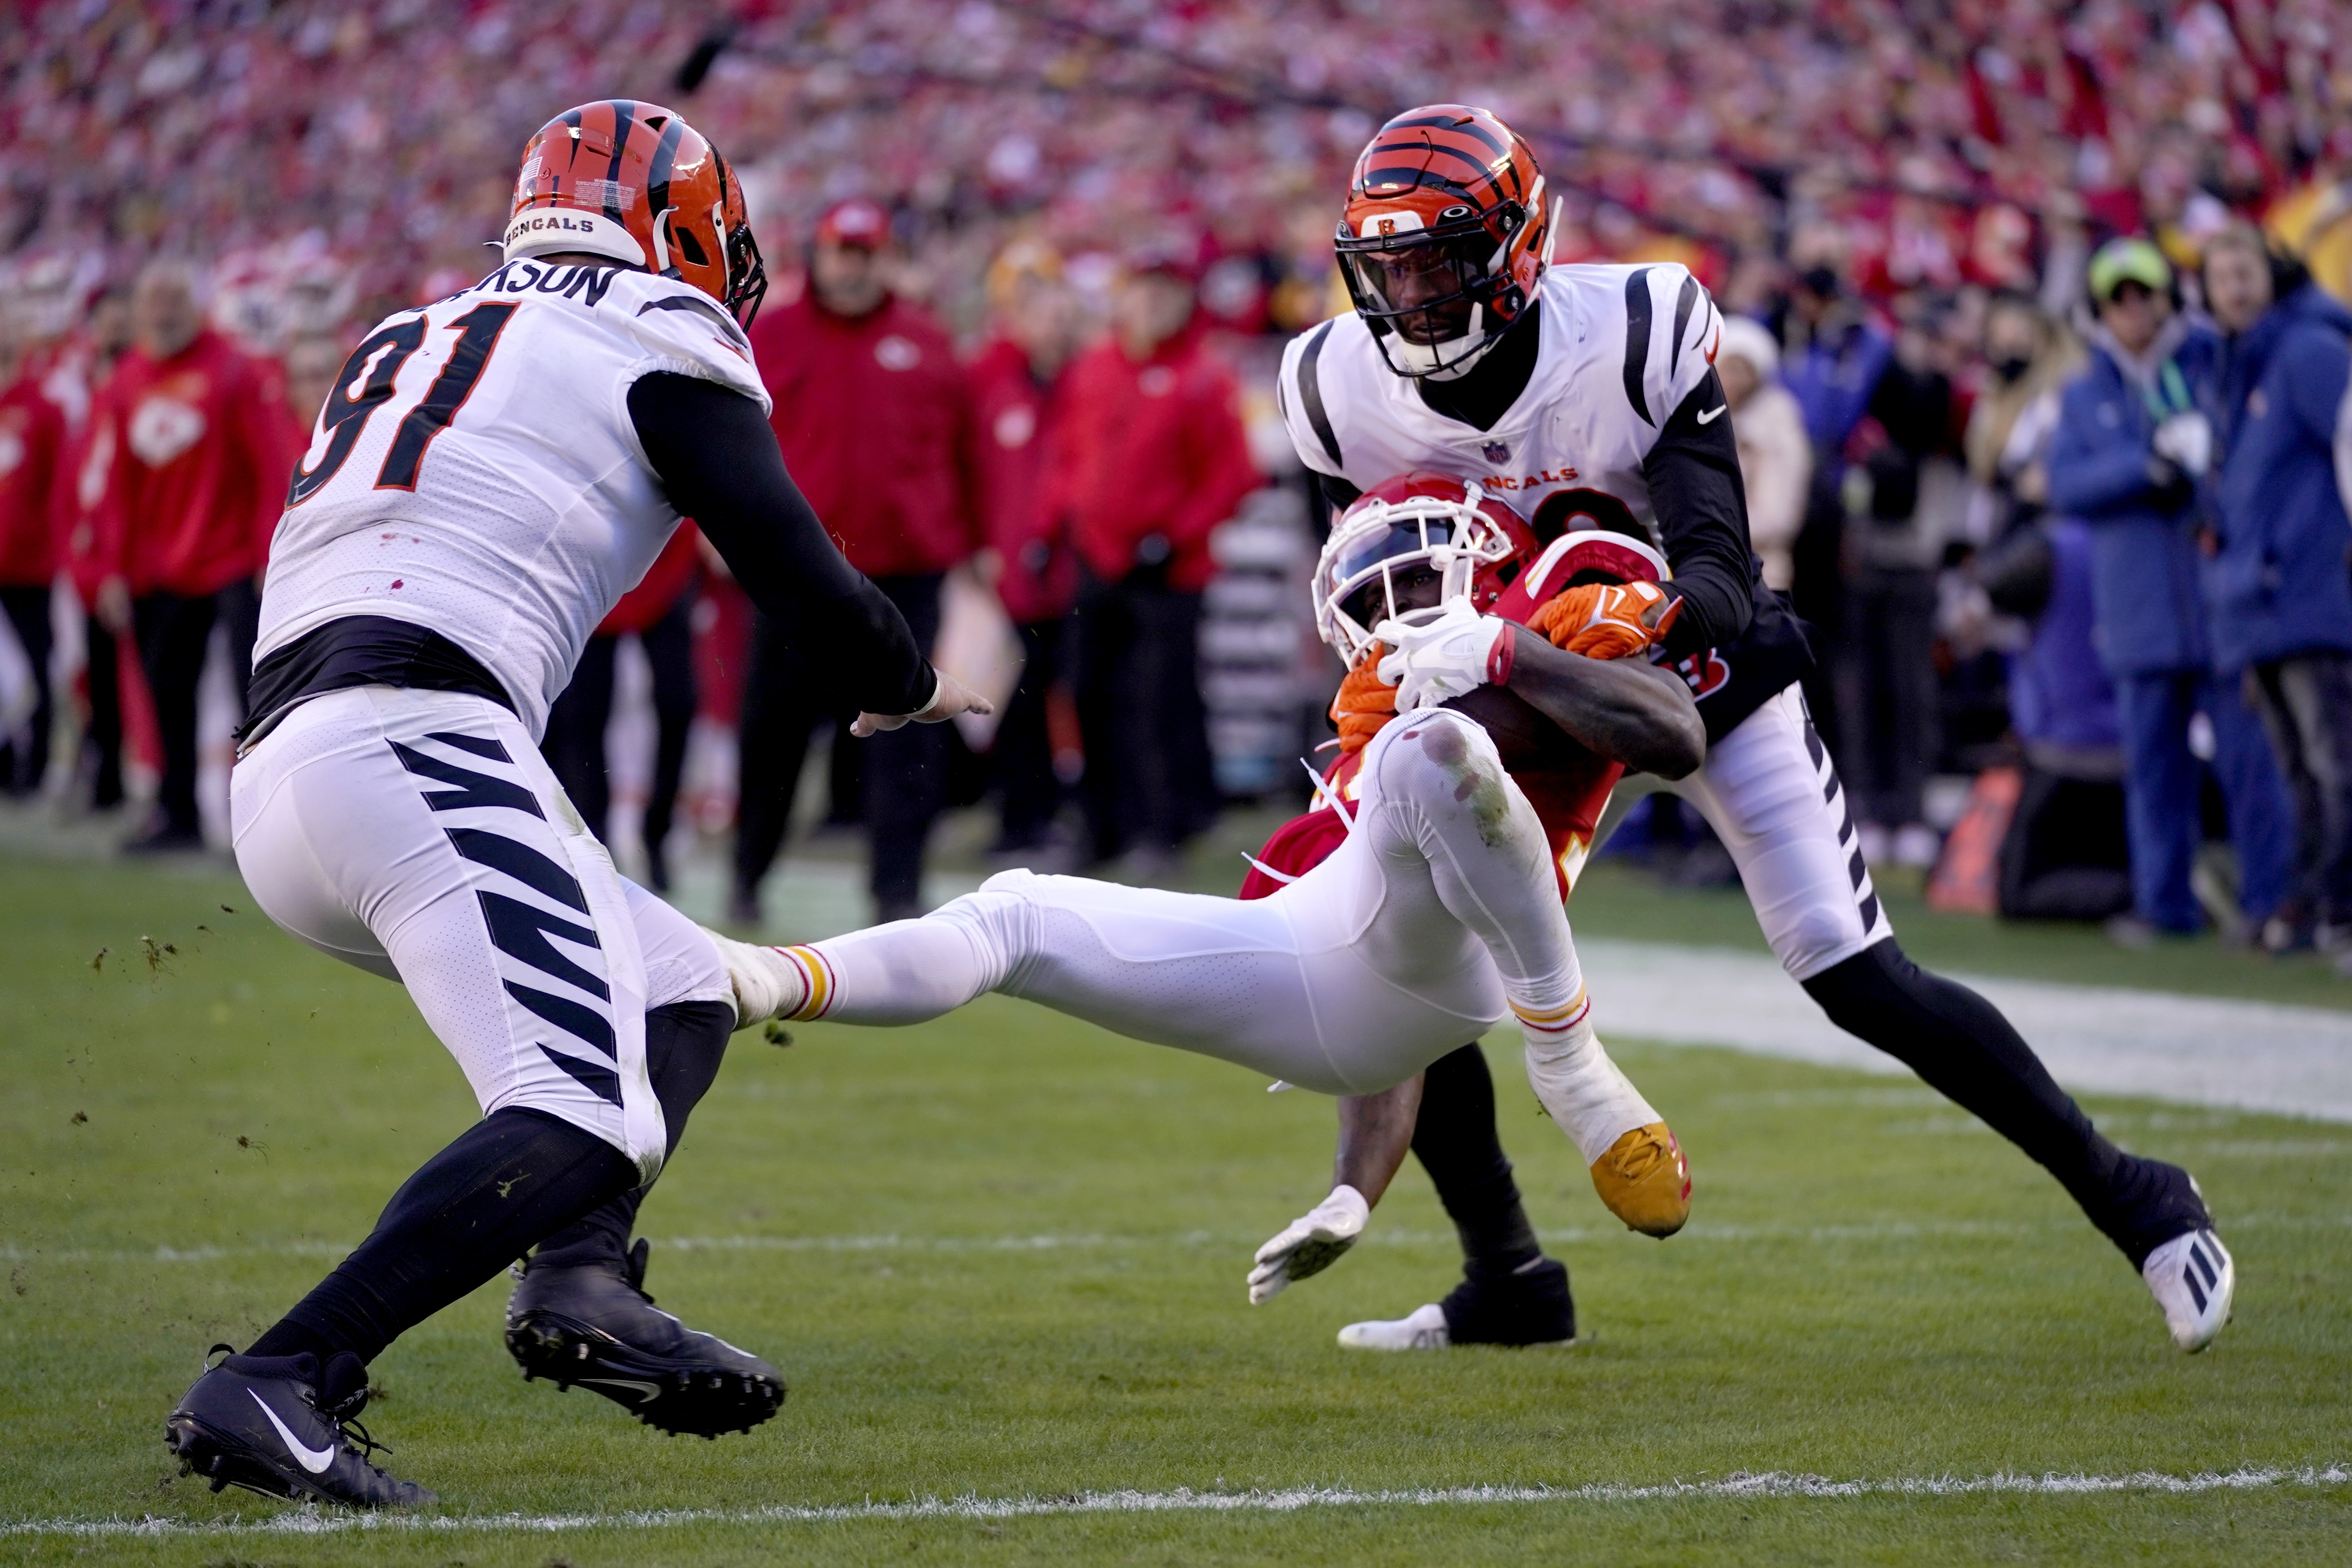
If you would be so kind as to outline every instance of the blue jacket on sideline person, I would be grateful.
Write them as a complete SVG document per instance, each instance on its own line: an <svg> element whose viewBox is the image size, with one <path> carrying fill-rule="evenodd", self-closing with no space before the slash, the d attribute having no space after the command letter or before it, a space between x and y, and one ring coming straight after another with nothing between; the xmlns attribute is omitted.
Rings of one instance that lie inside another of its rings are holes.
<svg viewBox="0 0 2352 1568"><path fill-rule="evenodd" d="M2086 523L2063 517L2043 526L2053 550L2050 598L2033 624L2031 644L2010 656L2010 702L2012 726L2021 742L2082 753L2116 750L2121 740L2114 685L2096 654L2092 583L2094 535Z"/></svg>
<svg viewBox="0 0 2352 1568"><path fill-rule="evenodd" d="M2222 674L2319 649L2352 651L2352 519L2347 519L2343 486L2352 476L2352 311L2307 283L2274 305L2223 350L2215 423L2219 460L2215 520L2221 548L2208 572L2213 662Z"/></svg>
<svg viewBox="0 0 2352 1568"><path fill-rule="evenodd" d="M2100 653L2109 672L2118 675L2206 667L2209 661L2193 486L2186 481L2165 484L2152 472L2154 431L2165 416L2207 402L2217 374L2221 340L2212 330L2175 317L2139 362L2152 371L2145 379L2126 371L2126 353L2101 329L2095 333L2090 365L2065 390L2048 461L2050 509L2091 524Z"/></svg>

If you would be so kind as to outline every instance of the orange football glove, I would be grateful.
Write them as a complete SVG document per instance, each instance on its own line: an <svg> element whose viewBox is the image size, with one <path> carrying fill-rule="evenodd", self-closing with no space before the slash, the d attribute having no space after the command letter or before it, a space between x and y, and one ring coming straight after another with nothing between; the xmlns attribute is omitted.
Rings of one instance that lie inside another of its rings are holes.
<svg viewBox="0 0 2352 1568"><path fill-rule="evenodd" d="M1543 605L1529 624L1563 651L1598 659L1615 659L1643 652L1664 637L1679 613L1683 601L1666 595L1656 584L1639 580L1618 584L1593 583L1568 590ZM1645 623L1645 617L1655 613L1654 624Z"/></svg>
<svg viewBox="0 0 2352 1568"><path fill-rule="evenodd" d="M1387 651L1381 643L1370 643L1343 681L1329 710L1341 739L1343 754L1351 755L1365 747L1375 734L1396 716L1396 686L1379 679L1378 665Z"/></svg>

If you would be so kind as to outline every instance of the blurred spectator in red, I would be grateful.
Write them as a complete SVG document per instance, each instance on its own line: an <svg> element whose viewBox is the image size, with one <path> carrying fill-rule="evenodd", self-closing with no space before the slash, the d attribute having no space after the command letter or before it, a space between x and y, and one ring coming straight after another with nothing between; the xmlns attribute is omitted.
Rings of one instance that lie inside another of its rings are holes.
<svg viewBox="0 0 2352 1568"><path fill-rule="evenodd" d="M994 586L1023 642L1023 677L1000 719L992 755L1001 795L1001 828L993 852L1015 856L1049 846L1063 796L1048 721L1050 694L1066 686L1066 630L1076 587L1076 559L1045 500L1047 476L1059 450L1063 370L1078 346L1081 323L1077 301L1062 277L1059 256L1042 242L1023 239L1005 248L992 266L988 288L999 331L972 365L982 495L987 507L989 548L995 560Z"/></svg>
<svg viewBox="0 0 2352 1568"><path fill-rule="evenodd" d="M125 676L117 634L96 612L110 569L99 539L98 511L104 501L117 440L114 421L99 415L96 401L131 342L129 291L117 287L101 293L91 304L86 332L86 355L80 357L84 371L85 418L68 438L64 454L65 485L58 502L65 509L65 563L85 620L85 698L89 710L81 747L91 773L91 808L101 812L121 806L124 798L122 758L124 729L122 686Z"/></svg>
<svg viewBox="0 0 2352 1568"><path fill-rule="evenodd" d="M98 548L104 571L95 609L103 625L134 634L154 706L163 759L156 821L127 848L142 851L199 848L203 842L196 805L196 690L223 589L255 573L258 541L282 508L282 435L270 409L280 394L273 376L205 325L187 269L169 262L150 264L133 289L131 310L133 344L97 398L92 419L110 427L111 463L104 472L96 513Z"/></svg>
<svg viewBox="0 0 2352 1568"><path fill-rule="evenodd" d="M669 891L668 830L677 804L677 779L686 768L686 733L694 722L694 588L701 574L701 532L691 521L681 524L635 588L625 593L588 641L569 685L547 714L547 736L539 746L591 832L603 841L614 795L604 762L604 727L613 717L613 665L624 637L635 636L654 671L654 786L646 793L646 813L640 831L646 845L646 880L657 894Z"/></svg>
<svg viewBox="0 0 2352 1568"><path fill-rule="evenodd" d="M1801 412L1793 395L1779 382L1779 347L1769 329L1747 317L1725 316L1716 362L1735 430L1748 507L1749 533L1768 586L1786 594L1793 582L1793 546L1802 527L1813 458Z"/></svg>
<svg viewBox="0 0 2352 1568"><path fill-rule="evenodd" d="M835 204L816 225L804 297L759 318L751 333L761 376L773 399L772 421L787 466L850 560L892 599L925 648L938 637L942 575L971 556L982 542L970 384L947 336L920 308L892 294L889 216L877 202L861 197ZM757 631L741 726L739 825L730 917L756 922L759 885L781 846L812 727L825 715L827 686L763 621ZM949 726L910 725L853 743L843 715L835 747L860 745L870 860L869 885L880 921L920 914L923 856L932 823L943 805L952 738Z"/></svg>
<svg viewBox="0 0 2352 1568"><path fill-rule="evenodd" d="M38 699L26 727L12 737L0 735L0 789L17 796L37 793L46 774L55 713L49 680L52 586L62 559L59 525L66 415L40 383L39 366L27 356L23 337L14 326L0 320L0 604L29 664Z"/></svg>
<svg viewBox="0 0 2352 1568"><path fill-rule="evenodd" d="M1218 803L1206 736L1197 653L1203 590L1213 571L1209 535L1261 481L1249 453L1232 371L1204 347L1195 311L1195 277L1186 264L1161 251L1142 258L1121 277L1113 294L1112 336L1077 357L1066 375L1066 456L1053 475L1052 504L1074 539L1082 569L1076 612L1076 684L1087 763L1083 796L1097 859L1133 852L1138 875L1165 875L1178 848L1213 819Z"/></svg>

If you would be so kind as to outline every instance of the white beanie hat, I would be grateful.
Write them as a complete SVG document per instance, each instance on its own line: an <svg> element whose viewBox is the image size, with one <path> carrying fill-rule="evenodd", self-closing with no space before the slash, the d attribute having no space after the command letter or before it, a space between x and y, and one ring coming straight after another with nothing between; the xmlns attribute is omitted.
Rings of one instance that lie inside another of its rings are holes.
<svg viewBox="0 0 2352 1568"><path fill-rule="evenodd" d="M1746 360L1753 366L1759 379L1769 381L1777 375L1780 359L1779 347L1769 329L1752 319L1726 313L1722 318L1721 338L1717 358L1728 355Z"/></svg>

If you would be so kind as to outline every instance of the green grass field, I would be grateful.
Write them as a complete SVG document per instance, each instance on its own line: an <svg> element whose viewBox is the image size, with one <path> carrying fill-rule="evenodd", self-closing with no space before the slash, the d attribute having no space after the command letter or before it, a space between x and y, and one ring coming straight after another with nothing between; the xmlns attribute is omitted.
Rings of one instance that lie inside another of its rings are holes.
<svg viewBox="0 0 2352 1568"><path fill-rule="evenodd" d="M474 1114L461 1078L396 989L297 947L220 873L0 859L1 1260L0 1562L600 1564L906 1561L1213 1563L2346 1562L2352 1545L2352 1128L2116 1101L2094 1106L2119 1140L2198 1170L2242 1271L2237 1322L2203 1357L2174 1354L2139 1281L2036 1169L1923 1088L1721 1052L1612 1044L1684 1138L1697 1182L1694 1225L1664 1245L1617 1229L1495 1040L1505 1131L1538 1225L1572 1270L1585 1343L1570 1351L1368 1358L1334 1347L1341 1323L1408 1310L1449 1287L1458 1255L1426 1181L1409 1167L1354 1255L1261 1309L1241 1286L1254 1246L1322 1194L1328 1161L1328 1103L992 998L938 1025L892 1033L810 1027L789 1051L744 1035L644 1218L661 1304L777 1361L793 1386L782 1416L746 1438L665 1439L597 1397L522 1384L499 1342L499 1283L426 1322L380 1359L371 1427L442 1506L366 1531L231 1530L307 1516L173 1476L161 1423L215 1339L245 1343L364 1231L394 1184ZM2121 984L2163 972L2132 956L1912 924L1914 950L1943 962ZM1579 898L1580 930L1748 943L1724 898L1664 899L1603 878ZM1297 1507L1118 1509L1106 1493L1219 1495L1319 1489ZM1898 1483L2049 1476L2144 1479L2108 1490L1891 1490ZM1418 1501L1409 1493L1481 1487L1561 1490L1549 1500ZM1038 1508L886 1512L865 1505L962 1497ZM170 1531L76 1535L55 1524L149 1517ZM2240 1485L2179 1490L2148 1479L2241 1471ZM2316 968L2281 999L2331 999ZM2277 996L2253 959L2231 989Z"/></svg>

